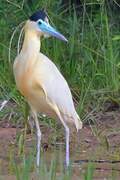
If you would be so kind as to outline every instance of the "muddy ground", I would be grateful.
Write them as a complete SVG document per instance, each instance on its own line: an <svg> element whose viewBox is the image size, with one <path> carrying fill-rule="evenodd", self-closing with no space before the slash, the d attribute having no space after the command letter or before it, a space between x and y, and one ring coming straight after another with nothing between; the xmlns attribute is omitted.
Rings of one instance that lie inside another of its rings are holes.
<svg viewBox="0 0 120 180"><path fill-rule="evenodd" d="M93 113L90 119L94 119L94 121L85 123L84 124L83 128L77 135L75 131L72 132L71 141L70 148L71 146L71 157L74 174L73 172L73 179L76 180L83 179L83 175L81 178L80 174L84 173L89 161L94 164L94 179L111 179L111 175L115 175L115 179L120 179L120 109L118 108L111 111L102 111L95 113ZM16 128L11 122L6 119L0 121L0 169L1 179L6 179L10 180L10 179L14 180L15 176L9 175L11 172L11 159L14 153L14 158L19 164L18 146L16 142L16 136L22 132L23 128L21 127ZM44 153L46 157L46 161L50 163L50 159L52 158L54 150L57 146L58 151L61 146L62 147L63 155L64 160L65 145L64 147L64 130L60 125L58 132L58 136L54 129L48 127L40 123L42 134L43 132L42 145L42 151L46 151ZM35 145L36 139L35 135L28 132L27 134L25 150L28 153Z"/></svg>

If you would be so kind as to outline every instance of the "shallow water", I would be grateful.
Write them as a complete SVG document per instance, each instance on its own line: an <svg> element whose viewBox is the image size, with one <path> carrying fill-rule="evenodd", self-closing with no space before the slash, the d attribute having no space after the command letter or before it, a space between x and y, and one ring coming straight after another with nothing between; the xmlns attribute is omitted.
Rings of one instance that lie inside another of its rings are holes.
<svg viewBox="0 0 120 180"><path fill-rule="evenodd" d="M113 179L119 179L120 175L120 151L119 144L120 140L119 137L119 133L113 133L109 132L109 147L104 143L97 137L94 136L92 131L90 127L89 126L85 126L81 131L77 138L72 140L71 144L71 151L70 155L71 161L71 165L73 173L72 179L75 180L84 179L84 175L88 166L88 162L90 162L95 165L94 166L94 178L95 180L100 179L112 179L112 177L116 177ZM18 146L16 146L16 132L17 132L16 128L0 128L0 175L1 173L0 179L2 180L3 179L12 180L16 179L14 175L12 175L13 173L12 167L11 165L13 160L19 164L21 162L18 155ZM58 141L57 145L50 145L46 143L47 140L45 139L45 144L43 141L42 150L46 148L46 151L41 153L44 158L44 160L48 166L50 165L51 161L54 157L57 157L57 164L60 164L60 162L64 162L65 156L65 150L64 141ZM36 139L35 135L31 136L31 134L27 135L25 149L25 154L29 154L35 146ZM31 179L37 179L35 174L31 172ZM58 177L59 175L59 168L58 170ZM47 131L48 135L49 137L49 133Z"/></svg>
<svg viewBox="0 0 120 180"><path fill-rule="evenodd" d="M91 127L87 125L81 130L79 134L73 132L70 145L70 151L71 149L70 155L71 165L73 173L72 179L75 180L83 179L89 163L94 164L94 180L101 179L99 180L106 179L120 179L120 120L120 111L117 112L112 112L97 114L97 125L92 125ZM12 180L16 179L14 175L13 167L13 163L21 164L21 160L19 157L19 151L18 142L16 143L17 137L20 131L21 134L21 129L12 128L9 124L4 124L6 122L3 122L5 129L2 124L0 127L0 180ZM56 135L54 131L47 127L41 126L42 134L43 134L42 139L42 157L44 157L44 161L49 167L51 160L56 157L58 166L58 177L59 175L60 163L62 162L64 165L65 155L64 132L63 128L57 131L57 135L61 133L58 137L56 141L54 141ZM27 156L35 150L36 137L35 135L27 134L25 146L24 150L26 155ZM31 172L31 179L37 179L33 168Z"/></svg>

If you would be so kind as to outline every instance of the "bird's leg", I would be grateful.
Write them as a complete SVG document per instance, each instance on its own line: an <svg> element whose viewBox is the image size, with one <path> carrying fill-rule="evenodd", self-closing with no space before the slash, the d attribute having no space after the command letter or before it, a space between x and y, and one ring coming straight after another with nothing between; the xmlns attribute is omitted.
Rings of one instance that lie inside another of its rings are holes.
<svg viewBox="0 0 120 180"><path fill-rule="evenodd" d="M60 119L65 129L66 136L65 134L66 140L66 165L68 168L70 161L70 157L69 159L70 154L69 150L70 152L69 147L69 137L70 135L69 128L66 124L61 116L59 116Z"/></svg>
<svg viewBox="0 0 120 180"><path fill-rule="evenodd" d="M36 163L38 168L40 164L40 155L41 141L41 133L39 125L39 122L37 117L37 113L35 112L33 112L33 114L36 126L37 132L37 152Z"/></svg>
<svg viewBox="0 0 120 180"><path fill-rule="evenodd" d="M28 126L31 133L32 136L33 134L33 133L35 126L35 122L33 118L33 116L30 112L30 115L28 117Z"/></svg>
<svg viewBox="0 0 120 180"><path fill-rule="evenodd" d="M66 133L66 165L68 168L69 164L69 140L70 132L69 134L69 129L66 125L65 129Z"/></svg>

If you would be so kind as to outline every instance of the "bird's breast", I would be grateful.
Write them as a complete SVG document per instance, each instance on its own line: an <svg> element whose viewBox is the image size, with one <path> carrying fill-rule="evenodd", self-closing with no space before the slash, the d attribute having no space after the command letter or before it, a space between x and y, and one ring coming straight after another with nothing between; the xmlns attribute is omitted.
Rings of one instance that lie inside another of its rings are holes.
<svg viewBox="0 0 120 180"><path fill-rule="evenodd" d="M40 85L40 83L38 84L36 80L36 73L35 75L33 68L31 71L31 68L25 68L22 66L16 64L14 70L15 79L16 83L18 89L21 93L26 99L30 105L32 107L38 112L40 112L50 116L51 117L56 118L56 114L49 104L48 102L44 91ZM16 67L18 66L19 68Z"/></svg>
<svg viewBox="0 0 120 180"><path fill-rule="evenodd" d="M30 77L30 73L29 72L25 72L24 74L24 72L22 73L18 71L15 75L15 78L18 90L20 91L23 96L28 97L30 95L31 87L32 79Z"/></svg>
<svg viewBox="0 0 120 180"><path fill-rule="evenodd" d="M23 55L23 58L20 58L16 59L15 63L14 61L14 65L13 67L15 79L18 90L20 91L22 95L26 97L31 96L31 92L33 81L33 71L34 67L31 66L31 61L26 61Z"/></svg>

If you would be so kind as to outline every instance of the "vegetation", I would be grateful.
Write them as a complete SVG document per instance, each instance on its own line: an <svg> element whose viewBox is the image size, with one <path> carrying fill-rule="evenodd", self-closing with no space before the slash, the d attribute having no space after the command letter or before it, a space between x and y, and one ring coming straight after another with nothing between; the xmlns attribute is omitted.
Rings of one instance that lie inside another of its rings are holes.
<svg viewBox="0 0 120 180"><path fill-rule="evenodd" d="M112 1L106 1L102 0L96 1L83 1L81 8L76 10L76 8L74 4L70 6L70 5L65 9L60 6L60 1L51 0L47 2L35 0L33 4L33 1L19 1L15 0L11 1L4 1L2 0L0 10L0 26L1 28L0 35L0 95L1 99L7 99L11 98L21 106L21 98L16 89L12 72L12 65L17 52L17 43L20 31L18 30L12 40L10 55L11 55L11 60L9 63L9 49L10 39L12 34L20 23L26 20L33 12L42 7L47 7L47 11L50 18L50 23L54 23L57 28L58 29L65 34L69 41L68 44L59 41L52 38L48 40L45 39L42 45L42 52L43 52L50 57L61 71L67 80L70 86L76 102L78 106L78 112L82 115L88 113L89 106L92 110L107 98L115 98L116 101L119 101L118 95L120 86L119 83L120 77L119 73L120 69L119 57L119 38L120 40L119 31L119 25L120 21L117 17L115 8L117 5L113 0L113 6L111 6ZM115 12L113 9L114 6Z"/></svg>
<svg viewBox="0 0 120 180"><path fill-rule="evenodd" d="M47 10L50 22L68 38L68 42L67 44L52 38L43 40L41 50L45 54L52 59L65 77L68 82L71 89L78 112L83 120L89 119L89 113L94 110L95 111L99 110L104 102L109 99L118 103L119 104L120 99L119 95L120 87L120 36L119 32L120 22L119 10L120 6L116 0L81 0L79 5L72 4L70 0L66 7L63 2L55 0L43 1L45 0L1 0L0 11L0 100L1 102L6 99L16 103L18 107L14 119L18 123L18 116L21 115L23 120L26 116L26 106L23 98L16 89L12 69L12 65L17 52L18 43L20 31L24 23L33 12L40 8L45 7ZM6 110L0 113L0 117L3 117ZM92 178L92 175L89 168L88 173ZM19 169L16 169L18 178ZM51 169L55 168L52 163ZM84 177L88 180L87 175ZM20 40L20 47L22 43ZM48 121L44 118L46 122Z"/></svg>

